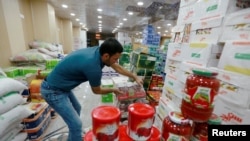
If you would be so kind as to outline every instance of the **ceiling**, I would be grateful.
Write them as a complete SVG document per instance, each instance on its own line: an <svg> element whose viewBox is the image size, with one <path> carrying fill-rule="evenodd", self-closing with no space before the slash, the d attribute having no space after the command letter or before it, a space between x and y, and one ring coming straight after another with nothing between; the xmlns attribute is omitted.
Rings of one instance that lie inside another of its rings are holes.
<svg viewBox="0 0 250 141"><path fill-rule="evenodd" d="M99 25L98 21L101 21L102 28L101 33L124 32L128 32L133 33L142 31L144 26L148 24L152 24L162 36L169 34L172 26L175 25L178 14L179 8L179 4L180 0L140 0L144 3L141 7L136 4L140 1L138 0L47 0L55 9L55 14L59 17L65 19L70 19L74 26L81 26L82 29L86 29L90 32L99 33ZM68 5L68 8L62 8L62 4ZM102 12L97 11L98 7L102 9ZM71 12L75 14L75 16L70 16ZM129 15L128 12L133 12L133 15ZM98 20L98 16L102 16L102 18ZM125 17L128 20L123 21ZM76 21L77 18L80 21ZM166 24L172 24L170 26ZM168 30L168 33L165 31Z"/></svg>

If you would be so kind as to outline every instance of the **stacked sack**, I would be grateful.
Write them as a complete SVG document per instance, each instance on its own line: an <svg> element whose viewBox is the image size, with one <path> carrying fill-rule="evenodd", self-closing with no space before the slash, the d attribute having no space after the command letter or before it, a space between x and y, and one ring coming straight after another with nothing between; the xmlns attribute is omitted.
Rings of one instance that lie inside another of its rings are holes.
<svg viewBox="0 0 250 141"><path fill-rule="evenodd" d="M32 111L32 114L28 117L23 119L22 122L24 129L23 131L27 133L28 134L27 138L30 140L35 141L40 141L44 137L44 133L48 126L51 120L51 110L50 106L46 103L42 96L40 92L40 87L43 80L44 79L36 79L38 78L31 80L29 87L30 97L30 101L28 105L27 103L27 108Z"/></svg>
<svg viewBox="0 0 250 141"><path fill-rule="evenodd" d="M27 86L22 83L21 82L11 78L6 77L6 75L2 72L0 75L0 126L0 141L8 141L19 140L17 141L25 140L27 137L27 133L20 132L22 129L22 125L21 123L24 118L28 117L31 113L23 104L25 103L25 99L23 98L21 94L24 90L28 89Z"/></svg>

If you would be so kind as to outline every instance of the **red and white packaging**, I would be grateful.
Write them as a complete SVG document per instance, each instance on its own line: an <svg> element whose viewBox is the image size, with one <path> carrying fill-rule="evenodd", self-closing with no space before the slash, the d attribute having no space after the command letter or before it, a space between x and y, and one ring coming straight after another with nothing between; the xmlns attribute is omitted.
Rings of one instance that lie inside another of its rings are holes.
<svg viewBox="0 0 250 141"><path fill-rule="evenodd" d="M134 140L139 141L143 141L148 140L151 136L151 132L154 120L155 110L153 107L147 104L141 103L132 103L128 108L129 113L128 114L128 125L127 134Z"/></svg>
<svg viewBox="0 0 250 141"><path fill-rule="evenodd" d="M93 141L114 141L118 141L119 139L119 125L120 121L121 113L119 109L113 106L106 106L102 105L104 106L99 106L93 109L92 113L92 118L93 136Z"/></svg>

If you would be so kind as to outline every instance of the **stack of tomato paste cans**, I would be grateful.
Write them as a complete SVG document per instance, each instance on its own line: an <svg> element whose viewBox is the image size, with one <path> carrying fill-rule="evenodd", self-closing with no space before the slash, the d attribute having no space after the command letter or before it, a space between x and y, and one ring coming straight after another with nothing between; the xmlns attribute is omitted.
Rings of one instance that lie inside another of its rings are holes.
<svg viewBox="0 0 250 141"><path fill-rule="evenodd" d="M182 99L181 108L181 113L175 112L170 112L168 116L164 119L163 123L163 127L162 136L163 140L177 139L178 137L180 140L203 141L208 141L208 130L207 128L208 124L220 124L220 120L216 116L211 113L213 113L214 105L213 106L215 96L216 96L219 90L220 84L219 80L216 77L217 73L206 70L198 69L192 69L193 73L188 76L186 80L184 91L184 95Z"/></svg>
<svg viewBox="0 0 250 141"><path fill-rule="evenodd" d="M105 106L99 106L93 109L92 114L92 130L88 131L86 135L84 137L84 141L135 141L133 140L140 141L160 141L160 137L161 135L159 130L153 126L155 111L153 107L147 104L143 103L134 103L129 105L128 110L128 120L127 124L121 124L120 120L121 114L121 113L118 107L103 105Z"/></svg>

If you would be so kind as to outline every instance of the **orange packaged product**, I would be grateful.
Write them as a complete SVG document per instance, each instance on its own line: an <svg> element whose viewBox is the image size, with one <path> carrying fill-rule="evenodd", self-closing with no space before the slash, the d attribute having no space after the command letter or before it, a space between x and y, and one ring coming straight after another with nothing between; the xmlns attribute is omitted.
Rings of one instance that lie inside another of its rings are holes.
<svg viewBox="0 0 250 141"><path fill-rule="evenodd" d="M32 80L29 87L31 95L33 93L40 93L40 87L43 80L41 79L36 79Z"/></svg>

